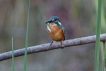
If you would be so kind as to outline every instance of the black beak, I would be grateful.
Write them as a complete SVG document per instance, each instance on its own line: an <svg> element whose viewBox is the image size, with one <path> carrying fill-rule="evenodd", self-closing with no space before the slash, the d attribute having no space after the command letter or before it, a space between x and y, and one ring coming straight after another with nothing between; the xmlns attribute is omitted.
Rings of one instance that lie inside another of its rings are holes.
<svg viewBox="0 0 106 71"><path fill-rule="evenodd" d="M49 22L47 21L44 23L47 24Z"/></svg>
<svg viewBox="0 0 106 71"><path fill-rule="evenodd" d="M44 23L46 24L52 22L49 20Z"/></svg>

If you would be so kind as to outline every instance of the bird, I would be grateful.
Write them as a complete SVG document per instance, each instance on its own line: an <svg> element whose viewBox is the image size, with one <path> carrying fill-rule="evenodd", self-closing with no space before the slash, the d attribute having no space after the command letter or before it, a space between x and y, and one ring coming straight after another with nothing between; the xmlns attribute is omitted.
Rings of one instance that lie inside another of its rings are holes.
<svg viewBox="0 0 106 71"><path fill-rule="evenodd" d="M50 44L50 47L54 41L57 42L61 42L61 47L62 45L62 41L66 40L65 39L65 29L62 25L58 16L52 16L49 20L44 23L47 24L47 32L50 37L51 37L52 41Z"/></svg>

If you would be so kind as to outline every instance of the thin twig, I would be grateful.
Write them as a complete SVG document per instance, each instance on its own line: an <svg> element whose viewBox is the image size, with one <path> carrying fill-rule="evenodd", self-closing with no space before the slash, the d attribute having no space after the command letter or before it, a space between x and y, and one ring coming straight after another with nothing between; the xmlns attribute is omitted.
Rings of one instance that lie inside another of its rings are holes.
<svg viewBox="0 0 106 71"><path fill-rule="evenodd" d="M62 42L62 45L64 45L62 48L60 42L54 42L50 47L50 43L44 44L33 46L27 48L28 51L26 52L29 54L41 52L47 51L55 49L63 48L64 47L65 48L71 46L84 45L85 44L94 43L96 40L96 36L94 35L95 36L90 36L86 37L78 38L66 40ZM0 61L6 60L12 58L12 51L8 51L10 52L5 52L0 54ZM14 56L16 57L24 55L25 49L26 48L21 48L23 49L14 50ZM106 41L106 32L105 34L101 34L100 36L100 40L102 41Z"/></svg>

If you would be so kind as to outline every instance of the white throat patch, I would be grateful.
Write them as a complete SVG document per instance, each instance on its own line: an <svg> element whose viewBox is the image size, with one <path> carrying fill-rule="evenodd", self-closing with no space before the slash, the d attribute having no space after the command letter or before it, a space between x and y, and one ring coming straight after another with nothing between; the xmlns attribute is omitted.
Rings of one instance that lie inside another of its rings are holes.
<svg viewBox="0 0 106 71"><path fill-rule="evenodd" d="M47 31L48 29L51 33L51 30L49 26L47 24Z"/></svg>

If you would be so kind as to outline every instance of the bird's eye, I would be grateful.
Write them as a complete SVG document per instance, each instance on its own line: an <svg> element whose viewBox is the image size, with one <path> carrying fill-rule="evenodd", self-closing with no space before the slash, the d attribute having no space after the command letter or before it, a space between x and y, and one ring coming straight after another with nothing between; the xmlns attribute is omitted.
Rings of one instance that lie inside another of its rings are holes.
<svg viewBox="0 0 106 71"><path fill-rule="evenodd" d="M58 22L58 20L55 20L55 22Z"/></svg>

